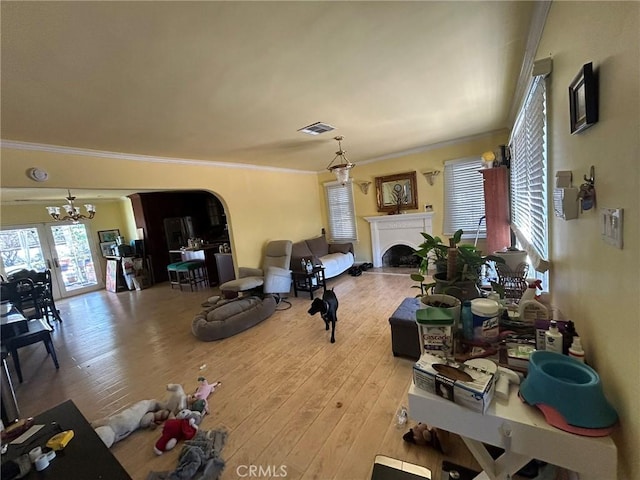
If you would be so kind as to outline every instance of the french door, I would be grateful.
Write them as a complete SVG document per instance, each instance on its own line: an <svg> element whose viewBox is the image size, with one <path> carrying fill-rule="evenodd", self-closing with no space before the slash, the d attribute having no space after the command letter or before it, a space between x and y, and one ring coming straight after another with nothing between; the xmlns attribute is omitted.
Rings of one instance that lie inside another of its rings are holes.
<svg viewBox="0 0 640 480"><path fill-rule="evenodd" d="M48 268L52 270L54 298L59 298L83 293L105 287L94 243L90 241L90 231L84 223L56 222L52 223L9 227L0 230L0 255L3 274L8 276L22 269L42 271Z"/></svg>

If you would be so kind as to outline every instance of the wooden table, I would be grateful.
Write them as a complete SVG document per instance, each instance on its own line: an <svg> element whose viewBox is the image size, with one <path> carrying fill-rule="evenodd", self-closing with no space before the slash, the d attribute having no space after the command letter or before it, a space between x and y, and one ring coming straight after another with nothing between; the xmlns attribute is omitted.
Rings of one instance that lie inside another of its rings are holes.
<svg viewBox="0 0 640 480"><path fill-rule="evenodd" d="M412 385L409 391L409 404L410 416L416 420L460 435L471 452L484 470L476 479L506 480L532 459L538 459L579 473L581 480L594 479L617 479L617 450L611 437L586 437L562 431L548 424L539 410L522 402L518 396L516 388L512 387L508 401L495 398L485 414L478 413L437 396L423 391ZM482 443L498 446L506 451L495 462Z"/></svg>
<svg viewBox="0 0 640 480"><path fill-rule="evenodd" d="M44 427L24 443L19 445L10 444L7 453L2 456L3 469L6 462L28 452L38 446L44 447L48 439L60 431L69 430L74 430L74 437L63 450L59 451L48 467L40 473L33 469L23 478L28 479L39 479L43 478L59 480L81 479L86 480L98 479L107 480L132 480L129 475L98 436L82 414L70 399L61 404L36 416L34 425L44 425Z"/></svg>
<svg viewBox="0 0 640 480"><path fill-rule="evenodd" d="M298 296L297 294L299 290L302 291L309 292L311 300L313 300L315 291L320 288L323 287L323 292L326 291L326 279L324 273L325 269L321 266L315 266L311 272L295 271L292 272L293 282L294 296Z"/></svg>

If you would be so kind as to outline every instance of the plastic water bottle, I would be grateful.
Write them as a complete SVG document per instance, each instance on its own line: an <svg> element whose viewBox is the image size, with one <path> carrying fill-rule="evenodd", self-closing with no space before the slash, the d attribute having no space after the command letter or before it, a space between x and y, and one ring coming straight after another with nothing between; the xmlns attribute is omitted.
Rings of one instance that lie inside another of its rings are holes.
<svg viewBox="0 0 640 480"><path fill-rule="evenodd" d="M302 272L306 271L306 262L304 258L302 258L301 261L301 270Z"/></svg>
<svg viewBox="0 0 640 480"><path fill-rule="evenodd" d="M311 273L313 269L313 266L310 260L308 260L307 259L306 268L307 273Z"/></svg>
<svg viewBox="0 0 640 480"><path fill-rule="evenodd" d="M468 300L464 300L462 308L461 315L463 334L464 339L469 341L473 340L474 335L473 326L473 314L471 310L471 302Z"/></svg>
<svg viewBox="0 0 640 480"><path fill-rule="evenodd" d="M406 407L405 406L401 406L398 410L396 414L396 428L400 429L406 424L408 417L408 412Z"/></svg>

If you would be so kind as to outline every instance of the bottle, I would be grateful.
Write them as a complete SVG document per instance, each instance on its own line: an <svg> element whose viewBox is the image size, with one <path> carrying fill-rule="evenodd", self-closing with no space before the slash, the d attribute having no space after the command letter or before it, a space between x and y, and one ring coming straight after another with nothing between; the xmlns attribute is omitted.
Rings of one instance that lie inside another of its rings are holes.
<svg viewBox="0 0 640 480"><path fill-rule="evenodd" d="M311 273L313 269L313 265L312 265L310 260L307 260L306 267L306 269L307 273Z"/></svg>
<svg viewBox="0 0 640 480"><path fill-rule="evenodd" d="M473 340L474 335L473 328L473 314L471 310L471 301L465 300L462 307L461 315L463 336L464 339L469 341Z"/></svg>
<svg viewBox="0 0 640 480"><path fill-rule="evenodd" d="M580 336L574 336L572 344L568 351L569 356L583 363L584 363L585 354L581 344Z"/></svg>
<svg viewBox="0 0 640 480"><path fill-rule="evenodd" d="M567 355L569 354L569 350L575 337L579 337L579 335L575 328L574 322L569 320L566 324L563 332L561 332L563 335L563 353Z"/></svg>
<svg viewBox="0 0 640 480"><path fill-rule="evenodd" d="M536 300L525 300L519 304L519 320L524 323L533 326L536 320L548 320L549 316L547 307L538 301Z"/></svg>
<svg viewBox="0 0 640 480"><path fill-rule="evenodd" d="M559 331L555 320L551 320L549 330L545 334L545 350L554 352L562 354L562 347L563 339L562 335Z"/></svg>
<svg viewBox="0 0 640 480"><path fill-rule="evenodd" d="M306 262L304 258L302 258L301 261L301 271L304 272L306 271Z"/></svg>
<svg viewBox="0 0 640 480"><path fill-rule="evenodd" d="M400 429L406 424L408 417L408 412L406 407L404 406L400 406L402 407L399 407L396 413L396 428Z"/></svg>
<svg viewBox="0 0 640 480"><path fill-rule="evenodd" d="M528 288L524 292L518 304L519 305L518 309L520 321L523 321L524 313L524 306L526 302L532 300L536 300L537 289L541 289L541 280L536 280L528 283Z"/></svg>

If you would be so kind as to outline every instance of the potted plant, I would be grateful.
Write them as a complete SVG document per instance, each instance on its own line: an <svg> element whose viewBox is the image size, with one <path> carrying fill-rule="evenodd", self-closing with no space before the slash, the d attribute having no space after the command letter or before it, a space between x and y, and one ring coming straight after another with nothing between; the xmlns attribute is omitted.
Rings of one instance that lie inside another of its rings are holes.
<svg viewBox="0 0 640 480"><path fill-rule="evenodd" d="M425 240L414 253L421 258L418 273L411 274L411 279L419 283L414 288L421 288L421 295L433 288L434 293L446 293L462 300L480 297L479 284L482 267L489 261L504 263L504 259L494 255L483 256L475 246L460 243L464 230L458 229L450 240L448 245L443 244L439 237L435 237L422 233ZM433 276L434 282L425 284L425 278L430 262L436 267L436 272ZM446 269L442 270L442 265L446 265ZM437 270L439 265L441 271Z"/></svg>

